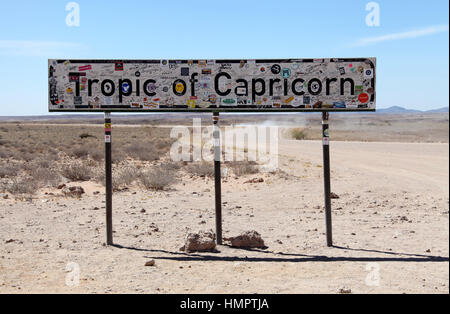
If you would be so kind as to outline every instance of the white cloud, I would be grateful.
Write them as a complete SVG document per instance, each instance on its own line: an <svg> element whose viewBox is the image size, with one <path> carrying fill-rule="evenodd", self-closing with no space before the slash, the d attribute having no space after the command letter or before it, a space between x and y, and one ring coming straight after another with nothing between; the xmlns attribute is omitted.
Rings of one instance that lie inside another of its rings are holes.
<svg viewBox="0 0 450 314"><path fill-rule="evenodd" d="M387 41L391 41L395 40L416 38L435 34L449 31L449 24L445 25L440 25L427 27L410 31L390 34L380 36L363 38L356 42L353 46L365 46L382 42Z"/></svg>
<svg viewBox="0 0 450 314"><path fill-rule="evenodd" d="M24 56L45 57L52 58L69 54L73 54L87 48L84 44L70 42L50 41L21 40L20 40L0 40L0 55L13 56Z"/></svg>

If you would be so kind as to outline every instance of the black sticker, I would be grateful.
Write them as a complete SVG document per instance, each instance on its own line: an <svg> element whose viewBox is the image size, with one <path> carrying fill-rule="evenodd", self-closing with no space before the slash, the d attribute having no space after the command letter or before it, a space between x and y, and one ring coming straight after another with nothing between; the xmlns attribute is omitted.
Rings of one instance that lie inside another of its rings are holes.
<svg viewBox="0 0 450 314"><path fill-rule="evenodd" d="M274 64L271 68L271 72L274 74L279 74L281 71L281 66L277 64Z"/></svg>
<svg viewBox="0 0 450 314"><path fill-rule="evenodd" d="M188 67L185 67L181 68L181 76L189 76L189 69Z"/></svg>
<svg viewBox="0 0 450 314"><path fill-rule="evenodd" d="M77 105L81 105L82 103L82 96L75 96L74 99L74 104Z"/></svg>

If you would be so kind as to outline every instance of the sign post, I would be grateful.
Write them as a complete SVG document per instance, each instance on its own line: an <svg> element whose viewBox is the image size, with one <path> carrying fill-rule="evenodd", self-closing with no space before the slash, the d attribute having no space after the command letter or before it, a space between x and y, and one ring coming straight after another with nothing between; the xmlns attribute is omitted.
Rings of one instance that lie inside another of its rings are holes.
<svg viewBox="0 0 450 314"><path fill-rule="evenodd" d="M376 58L323 58L321 59L259 59L239 60L235 59L203 60L48 60L49 112L105 112L105 156L107 245L113 244L112 217L111 116L111 112L213 112L214 134L215 199L217 243L222 244L221 178L220 163L221 156L220 147L219 112L322 112L322 127L325 210L327 245L332 247L330 170L328 122L329 112L353 112L376 111Z"/></svg>
<svg viewBox="0 0 450 314"><path fill-rule="evenodd" d="M214 151L214 166L215 188L215 201L216 223L216 241L218 245L222 245L222 219L221 186L221 144L220 139L219 116L219 112L214 111L213 114L213 129Z"/></svg>
<svg viewBox="0 0 450 314"><path fill-rule="evenodd" d="M111 143L112 139L111 132L111 112L105 112L104 117L105 123L104 127L105 137L105 180L106 210L106 241L107 245L113 245L112 215L112 164Z"/></svg>
<svg viewBox="0 0 450 314"><path fill-rule="evenodd" d="M329 135L329 112L322 112L322 124L323 158L324 184L325 213L326 227L326 232L327 246L330 247L333 245L332 238L332 227L331 204L331 200L330 165L329 142L330 142Z"/></svg>

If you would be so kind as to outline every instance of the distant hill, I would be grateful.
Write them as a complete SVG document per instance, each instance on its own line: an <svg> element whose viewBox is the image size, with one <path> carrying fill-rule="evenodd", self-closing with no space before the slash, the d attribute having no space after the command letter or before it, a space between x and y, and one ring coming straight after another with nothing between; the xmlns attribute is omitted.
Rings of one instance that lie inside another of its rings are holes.
<svg viewBox="0 0 450 314"><path fill-rule="evenodd" d="M448 113L449 111L449 107L445 107L437 109L429 110L426 112L433 113Z"/></svg>
<svg viewBox="0 0 450 314"><path fill-rule="evenodd" d="M386 114L395 114L416 113L444 113L449 112L449 107L445 107L437 109L422 111L421 110L409 109L403 107L397 106L393 106L388 108L377 109L377 113Z"/></svg>
<svg viewBox="0 0 450 314"><path fill-rule="evenodd" d="M54 114L27 116L0 116L0 121L6 122L19 121L26 121L30 122L37 121L52 121L75 120L85 121L88 123L96 123L104 118L104 114ZM143 122L148 121L166 120L169 119L173 120L175 119L198 118L207 116L207 113L184 113L181 115L177 113L134 113L133 114L117 113L114 115L114 119L124 122L127 120L133 121L134 124L142 120ZM436 113L449 113L449 107L445 107L437 109L423 111L405 108L398 106L391 106L393 107L377 109L375 114L413 114ZM236 113L236 116L240 116L251 117L251 116L260 117L261 113L248 113L242 114ZM289 115L289 113L266 113L264 115L266 119L270 116ZM359 112L336 112L335 114L367 114L367 112L357 113ZM302 115L313 112L303 112L301 113L294 113L297 114Z"/></svg>

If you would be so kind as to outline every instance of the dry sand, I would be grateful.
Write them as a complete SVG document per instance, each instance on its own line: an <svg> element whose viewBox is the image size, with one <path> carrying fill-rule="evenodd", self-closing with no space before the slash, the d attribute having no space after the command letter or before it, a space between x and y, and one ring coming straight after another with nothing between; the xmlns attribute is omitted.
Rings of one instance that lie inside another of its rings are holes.
<svg viewBox="0 0 450 314"><path fill-rule="evenodd" d="M84 186L88 192L80 199L43 195L44 191L32 202L0 199L0 293L283 293L339 293L341 288L351 289L351 293L449 293L449 144L435 143L331 142L332 190L341 197L332 201L334 241L335 247L327 248L325 244L325 226L323 208L322 154L320 141L298 141L282 139L279 148L279 167L290 175L286 178L268 174L255 175L265 179L264 183L244 184L251 176L237 179L230 177L223 182L223 215L224 237L237 235L241 231L254 229L261 234L268 248L264 250L243 250L220 245L217 253L186 253L179 251L186 232L215 228L213 180L186 178L167 192L147 192L135 188L114 194L113 209L115 247L104 247L105 236L104 188L93 183L71 184ZM66 285L66 265L73 262L80 266L80 284L73 287ZM155 259L155 266L145 267L145 262ZM377 269L380 281L376 285Z"/></svg>

